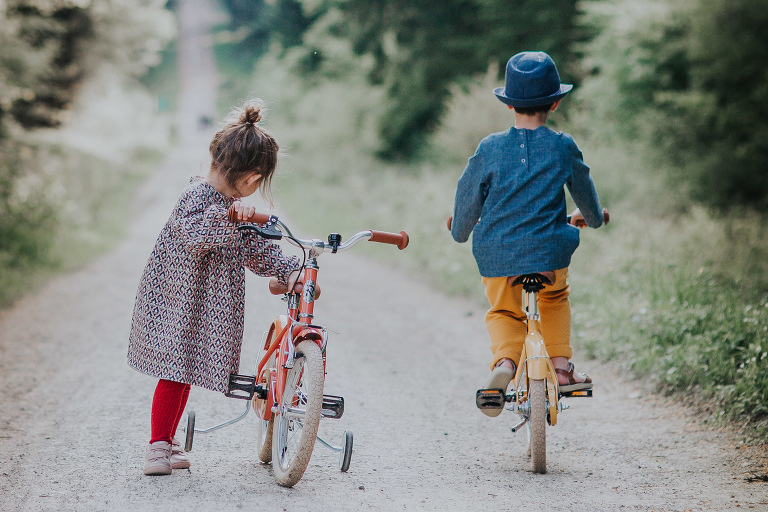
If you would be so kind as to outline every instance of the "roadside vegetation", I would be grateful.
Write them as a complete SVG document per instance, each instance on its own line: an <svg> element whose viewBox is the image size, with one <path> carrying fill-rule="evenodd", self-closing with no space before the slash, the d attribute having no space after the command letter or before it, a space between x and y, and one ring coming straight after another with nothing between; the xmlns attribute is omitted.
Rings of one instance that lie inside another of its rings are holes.
<svg viewBox="0 0 768 512"><path fill-rule="evenodd" d="M455 182L480 139L490 132L509 128L511 116L490 92L503 81L503 61L516 50L547 49L562 63L561 75L578 86L552 118L553 127L572 133L585 153L603 202L612 211L612 223L604 229L584 231L571 271L575 343L582 356L612 361L646 383L649 391L675 396L699 409L706 421L740 427L746 439L761 443L768 429L768 239L766 235L765 139L765 68L756 45L766 43L761 28L766 16L757 1L627 1L575 3L564 41L538 38L536 32L506 44L503 56L483 47L485 68L473 62L471 76L440 75L439 87L418 74L430 66L429 41L441 35L419 32L417 21L457 7L456 2L438 2L420 12L395 1L375 2L390 15L368 23L349 15L361 2L301 2L309 23L300 40L263 47L251 73L228 77L237 85L219 103L229 105L251 94L267 99L272 111L265 120L284 148L277 197L282 206L310 232L338 231L347 236L358 229L408 230L412 246L389 260L450 293L468 295L481 304L485 301L469 245L454 244L444 225L451 212ZM427 96L440 107L425 114L422 108ZM398 33L396 27L408 21L412 38ZM495 2L457 2L490 9ZM479 36L452 38L454 47ZM371 251L371 257L382 258L387 251ZM398 95L398 86L409 87L407 95ZM300 205L310 189L315 197ZM718 23L725 16L739 23ZM554 15L543 8L540 16Z"/></svg>
<svg viewBox="0 0 768 512"><path fill-rule="evenodd" d="M169 123L160 110L156 93L150 93L139 81L150 66L158 66L161 51L174 35L173 15L164 8L164 1L148 0L140 3L111 0L64 2L45 0L9 0L0 3L0 307L7 306L55 272L76 268L113 243L119 237L134 188L156 163L170 140Z"/></svg>

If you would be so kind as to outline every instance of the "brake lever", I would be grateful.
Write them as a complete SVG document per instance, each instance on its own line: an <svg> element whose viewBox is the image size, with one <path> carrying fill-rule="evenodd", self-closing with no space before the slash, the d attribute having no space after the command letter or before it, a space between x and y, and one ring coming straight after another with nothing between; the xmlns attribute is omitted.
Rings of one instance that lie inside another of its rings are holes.
<svg viewBox="0 0 768 512"><path fill-rule="evenodd" d="M255 232L261 237L265 239L277 240L281 240L283 236L282 232L278 230L274 224L268 224L262 227L254 224L243 224L236 227L237 231L246 231Z"/></svg>

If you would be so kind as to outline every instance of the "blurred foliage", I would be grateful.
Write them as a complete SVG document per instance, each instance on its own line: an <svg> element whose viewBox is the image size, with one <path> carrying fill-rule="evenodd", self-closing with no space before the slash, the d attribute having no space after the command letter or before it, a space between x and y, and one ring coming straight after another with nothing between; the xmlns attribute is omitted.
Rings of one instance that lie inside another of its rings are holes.
<svg viewBox="0 0 768 512"><path fill-rule="evenodd" d="M433 132L444 111L444 106L454 83L466 84L467 79L487 70L491 63L502 78L506 62L513 54L525 50L541 50L550 53L558 64L563 80L574 80L568 71L572 60L571 45L577 37L573 23L576 10L576 0L532 0L510 3L504 0L444 0L440 1L376 0L347 0L339 3L345 16L343 25L338 27L339 32L350 39L356 52L373 55L375 64L369 76L372 83L383 85L388 92L387 105L380 123L382 142L380 155L389 158L408 157L414 155L425 141L425 136Z"/></svg>
<svg viewBox="0 0 768 512"><path fill-rule="evenodd" d="M651 162L663 168L669 182L694 199L723 210L745 206L768 211L768 78L768 34L764 29L768 19L768 2L764 0L626 0L620 3L588 2L584 21L596 36L584 49L584 66L592 75L589 99L603 122L611 123L622 135L647 140Z"/></svg>
<svg viewBox="0 0 768 512"><path fill-rule="evenodd" d="M238 60L240 65L246 65L250 68L253 64L269 47L272 42L277 41L285 48L301 44L301 38L303 34L313 21L312 17L304 14L300 0L218 0L230 17L227 28L231 31L231 42L233 49L228 52L229 59Z"/></svg>
<svg viewBox="0 0 768 512"><path fill-rule="evenodd" d="M36 278L61 265L74 264L68 254L76 254L82 262L88 250L104 246L95 231L112 217L105 198L134 181L134 174L156 156L155 149L140 152L128 129L144 121L143 132L147 133L147 99L131 91L141 89L137 79L159 61L159 53L173 35L173 18L164 8L165 0L0 0L0 306L18 297ZM112 142L104 139L119 128L121 132ZM87 102L82 101L83 92L88 94Z"/></svg>
<svg viewBox="0 0 768 512"><path fill-rule="evenodd" d="M7 1L4 12L0 13L0 88L0 115L11 117L24 128L60 125L58 114L70 104L74 87L83 76L84 70L80 57L84 42L93 36L92 21L86 10L76 5L65 3L47 3L21 0ZM7 136L6 130L2 130L0 134Z"/></svg>
<svg viewBox="0 0 768 512"><path fill-rule="evenodd" d="M558 64L563 80L588 88L579 98L595 113L593 118L614 128L600 135L646 141L648 166L661 168L669 184L685 196L722 209L740 206L768 210L768 96L766 59L768 10L766 0L623 0L615 3L602 0L527 0L511 3L504 0L282 0L271 1L221 0L232 15L232 30L246 29L237 55L262 55L272 41L279 40L285 49L296 48L304 56L295 62L298 79L310 81L329 66L323 66L340 38L349 42L357 55L364 56L359 72L365 73L371 87L382 87L386 92L376 120L379 134L377 155L394 161L419 155L445 115L446 103L457 87L465 89L473 78L489 69L496 71L496 85L502 84L505 61L517 51L533 49L548 51ZM575 102L564 103L566 117Z"/></svg>
<svg viewBox="0 0 768 512"><path fill-rule="evenodd" d="M299 63L302 74L307 76L317 72L339 38L349 40L356 54L370 56L375 64L365 71L372 86L382 85L387 92L378 122L380 141L378 155L387 159L409 158L418 153L427 136L437 127L452 86L461 83L494 65L502 78L507 58L519 51L531 49L548 51L558 63L563 79L572 81L575 77L568 71L574 59L571 44L581 36L574 27L577 0L529 0L516 2L512 10L507 0L421 0L416 2L403 0L277 0L273 2L242 0L220 0L231 15L231 28L240 34L238 46L246 56L259 57L275 39L285 47L302 46L304 57ZM308 32L315 33L311 41L303 37ZM319 37L317 27L323 27L323 37Z"/></svg>

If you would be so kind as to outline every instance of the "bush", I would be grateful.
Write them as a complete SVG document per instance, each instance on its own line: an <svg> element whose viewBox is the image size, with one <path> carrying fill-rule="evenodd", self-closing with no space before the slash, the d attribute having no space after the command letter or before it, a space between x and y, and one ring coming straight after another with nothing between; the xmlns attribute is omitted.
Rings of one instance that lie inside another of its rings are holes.
<svg viewBox="0 0 768 512"><path fill-rule="evenodd" d="M157 102L137 83L138 77L159 60L158 53L173 34L173 18L163 7L165 0L148 0L138 6L118 0L105 0L80 7L70 2L46 2L19 0L0 4L0 241L0 306L6 306L51 272L79 264L114 239L104 232L123 224L114 222L120 207L125 207L136 176L146 172L146 163L155 162L158 149L167 141L167 124L156 115Z"/></svg>

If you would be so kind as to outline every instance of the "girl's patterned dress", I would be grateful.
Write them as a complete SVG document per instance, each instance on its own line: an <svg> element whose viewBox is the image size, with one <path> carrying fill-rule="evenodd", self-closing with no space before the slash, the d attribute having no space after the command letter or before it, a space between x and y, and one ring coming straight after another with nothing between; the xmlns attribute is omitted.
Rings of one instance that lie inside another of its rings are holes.
<svg viewBox="0 0 768 512"><path fill-rule="evenodd" d="M201 178L195 177L182 195L157 240L141 279L137 295L129 340L128 364L136 370L158 378L194 385L220 392L226 392L230 373L238 373L244 323L245 266L259 276L276 276L284 284L292 271L299 267L298 257L286 257L277 245L254 234L238 232L226 218L228 208L235 200L221 194Z"/></svg>

